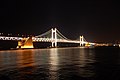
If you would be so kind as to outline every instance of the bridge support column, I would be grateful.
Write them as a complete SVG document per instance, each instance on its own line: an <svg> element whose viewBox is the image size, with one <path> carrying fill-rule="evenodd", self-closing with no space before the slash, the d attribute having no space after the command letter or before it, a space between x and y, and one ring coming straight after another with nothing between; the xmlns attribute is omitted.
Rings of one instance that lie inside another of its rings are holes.
<svg viewBox="0 0 120 80"><path fill-rule="evenodd" d="M83 41L84 43L84 37L82 36L80 36L80 46L83 46L84 45Z"/></svg>
<svg viewBox="0 0 120 80"><path fill-rule="evenodd" d="M58 29L54 28L56 29L52 29L52 47L57 47L57 34L56 30Z"/></svg>

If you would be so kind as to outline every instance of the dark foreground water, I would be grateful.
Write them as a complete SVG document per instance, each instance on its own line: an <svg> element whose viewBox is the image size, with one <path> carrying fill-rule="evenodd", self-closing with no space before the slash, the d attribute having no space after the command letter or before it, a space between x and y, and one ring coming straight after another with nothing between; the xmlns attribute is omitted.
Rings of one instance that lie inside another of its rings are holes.
<svg viewBox="0 0 120 80"><path fill-rule="evenodd" d="M101 47L103 48L95 48L91 49L87 48L61 48L43 49L39 49L21 50L16 50L0 51L0 80L120 80L120 55L119 48L105 47Z"/></svg>

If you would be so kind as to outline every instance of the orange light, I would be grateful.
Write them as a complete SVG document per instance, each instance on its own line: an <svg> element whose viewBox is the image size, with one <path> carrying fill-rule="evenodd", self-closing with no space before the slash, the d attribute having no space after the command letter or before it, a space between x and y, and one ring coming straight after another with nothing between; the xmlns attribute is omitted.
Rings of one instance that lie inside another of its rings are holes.
<svg viewBox="0 0 120 80"><path fill-rule="evenodd" d="M32 46L21 46L21 48L35 48Z"/></svg>

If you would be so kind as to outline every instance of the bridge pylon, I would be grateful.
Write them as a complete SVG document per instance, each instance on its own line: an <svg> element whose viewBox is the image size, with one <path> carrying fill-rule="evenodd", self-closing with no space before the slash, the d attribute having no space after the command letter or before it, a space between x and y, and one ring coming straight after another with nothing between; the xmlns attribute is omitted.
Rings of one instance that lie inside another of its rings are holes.
<svg viewBox="0 0 120 80"><path fill-rule="evenodd" d="M80 36L80 46L84 46L84 37L82 36Z"/></svg>
<svg viewBox="0 0 120 80"><path fill-rule="evenodd" d="M55 28L54 30L52 27L52 37L51 35L52 43L52 47L57 47L57 29Z"/></svg>

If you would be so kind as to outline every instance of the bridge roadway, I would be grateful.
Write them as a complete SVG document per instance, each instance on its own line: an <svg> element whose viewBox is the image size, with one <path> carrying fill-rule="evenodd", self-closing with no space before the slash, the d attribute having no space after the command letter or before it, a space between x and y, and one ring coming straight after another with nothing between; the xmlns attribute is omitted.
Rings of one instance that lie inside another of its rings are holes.
<svg viewBox="0 0 120 80"><path fill-rule="evenodd" d="M33 42L55 42L55 39L52 39L52 38L36 38L36 37L32 37L32 40ZM22 37L6 37L6 36L0 36L0 40L13 40L14 41L26 40L27 38L22 38ZM57 42L62 42L62 43L80 43L80 41L79 40L70 40L70 39L67 39L67 40L66 39L56 39ZM95 43L91 43L91 42L82 42L83 44L86 44L88 43L92 45L95 45ZM29 38L29 37L28 37Z"/></svg>

